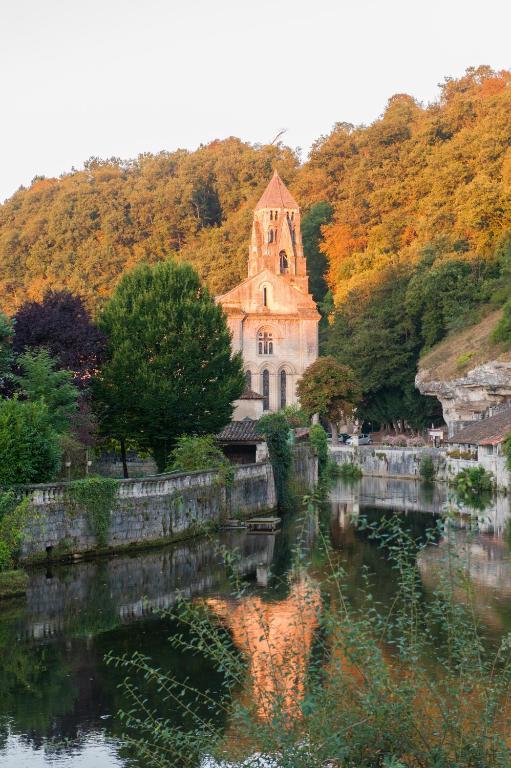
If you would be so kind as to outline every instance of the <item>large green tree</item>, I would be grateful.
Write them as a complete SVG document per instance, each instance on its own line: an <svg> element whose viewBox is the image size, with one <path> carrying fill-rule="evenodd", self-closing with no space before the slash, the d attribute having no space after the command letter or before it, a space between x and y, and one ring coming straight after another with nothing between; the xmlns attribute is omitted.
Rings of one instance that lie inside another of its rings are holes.
<svg viewBox="0 0 511 768"><path fill-rule="evenodd" d="M297 387L297 393L302 407L309 415L318 414L328 420L331 426L333 443L337 443L338 422L346 423L353 419L357 405L361 398L361 391L358 381L354 372L349 366L338 363L333 357L320 357L306 370Z"/></svg>
<svg viewBox="0 0 511 768"><path fill-rule="evenodd" d="M168 261L152 266L143 264L124 276L100 315L99 322L108 339L108 358L95 381L95 393L103 433L121 440L129 439L152 453L160 471L164 470L170 452L181 434L213 434L228 422L232 414L232 403L243 390L244 380L241 356L232 354L229 333L223 311L200 281L196 272L189 266Z"/></svg>

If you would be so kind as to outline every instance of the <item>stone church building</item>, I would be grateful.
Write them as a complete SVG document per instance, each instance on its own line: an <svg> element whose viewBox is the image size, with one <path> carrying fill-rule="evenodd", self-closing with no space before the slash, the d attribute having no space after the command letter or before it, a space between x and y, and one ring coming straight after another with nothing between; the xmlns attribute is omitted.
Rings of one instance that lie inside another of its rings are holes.
<svg viewBox="0 0 511 768"><path fill-rule="evenodd" d="M304 371L318 357L318 325L320 316L309 289L301 235L299 207L276 171L255 208L248 262L248 277L240 284L217 299L222 305L227 316L234 351L242 351L248 389L261 395L264 411L275 411L297 401L296 385Z"/></svg>

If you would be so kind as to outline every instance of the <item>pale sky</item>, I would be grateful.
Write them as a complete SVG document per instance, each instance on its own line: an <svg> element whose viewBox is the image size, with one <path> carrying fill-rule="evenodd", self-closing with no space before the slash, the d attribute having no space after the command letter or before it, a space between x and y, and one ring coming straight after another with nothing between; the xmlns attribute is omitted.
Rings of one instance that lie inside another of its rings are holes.
<svg viewBox="0 0 511 768"><path fill-rule="evenodd" d="M251 142L267 143L284 127L286 144L303 149L303 160L313 140L329 132L335 122L369 123L379 116L392 93L407 92L425 103L435 99L444 76L460 76L469 65L489 64L497 69L511 68L511 4L510 0L253 0L0 0L1 119L0 124L0 201L37 175L55 176L83 164L90 156L131 158L142 152L197 147L214 139L234 135Z"/></svg>

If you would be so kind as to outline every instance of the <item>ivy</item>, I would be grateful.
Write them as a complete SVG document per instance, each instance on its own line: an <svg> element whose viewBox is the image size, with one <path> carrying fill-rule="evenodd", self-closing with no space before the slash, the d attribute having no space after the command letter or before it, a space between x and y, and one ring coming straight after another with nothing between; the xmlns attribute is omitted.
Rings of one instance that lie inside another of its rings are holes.
<svg viewBox="0 0 511 768"><path fill-rule="evenodd" d="M289 426L285 416L281 413L272 413L264 416L260 419L257 425L257 432L264 435L268 446L269 455L273 470L278 504L281 508L284 504L288 490L288 485L292 463L291 447L289 441Z"/></svg>
<svg viewBox="0 0 511 768"><path fill-rule="evenodd" d="M89 525L96 538L97 543L99 547L106 547L110 530L112 506L117 492L117 483L116 479L95 476L71 482L68 487L68 492L71 503L79 510L86 513Z"/></svg>
<svg viewBox="0 0 511 768"><path fill-rule="evenodd" d="M22 543L24 531L29 514L29 499L25 498L19 503L12 491L0 492L0 572L11 569L16 566L18 557Z"/></svg>

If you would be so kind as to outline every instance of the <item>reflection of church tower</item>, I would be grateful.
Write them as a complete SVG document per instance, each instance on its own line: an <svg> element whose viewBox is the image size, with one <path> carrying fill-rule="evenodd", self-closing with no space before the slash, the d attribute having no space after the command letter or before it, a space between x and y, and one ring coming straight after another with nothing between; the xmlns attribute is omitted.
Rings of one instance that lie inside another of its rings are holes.
<svg viewBox="0 0 511 768"><path fill-rule="evenodd" d="M248 278L235 288L218 298L227 315L234 350L242 352L249 387L263 396L265 410L274 411L296 401L296 383L307 367L316 359L318 352L318 330L319 314L308 288L308 280L301 236L299 207L276 171L255 208L248 262Z"/></svg>

